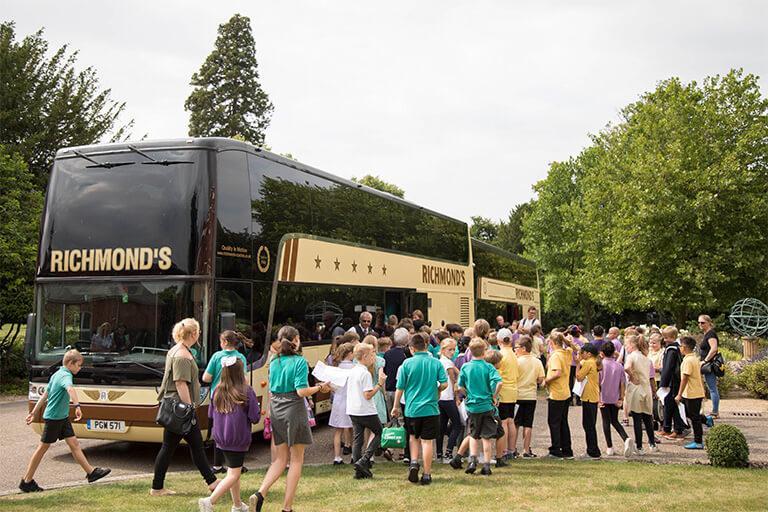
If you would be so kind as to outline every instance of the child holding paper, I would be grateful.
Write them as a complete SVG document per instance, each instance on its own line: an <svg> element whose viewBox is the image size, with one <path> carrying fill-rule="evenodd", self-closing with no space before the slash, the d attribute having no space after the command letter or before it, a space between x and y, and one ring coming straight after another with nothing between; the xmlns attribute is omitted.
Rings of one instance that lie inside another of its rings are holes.
<svg viewBox="0 0 768 512"><path fill-rule="evenodd" d="M585 432L587 448L586 453L578 457L582 460L600 460L601 454L598 444L596 426L599 397L599 379L598 372L602 370L602 365L597 348L594 344L587 342L581 348L577 359L578 365L576 380L582 383L586 381L581 395L582 413L582 425Z"/></svg>

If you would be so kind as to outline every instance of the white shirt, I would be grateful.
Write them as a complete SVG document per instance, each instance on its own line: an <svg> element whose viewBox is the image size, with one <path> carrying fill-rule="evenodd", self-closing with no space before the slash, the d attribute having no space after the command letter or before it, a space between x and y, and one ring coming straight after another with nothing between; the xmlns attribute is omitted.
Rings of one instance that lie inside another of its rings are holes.
<svg viewBox="0 0 768 512"><path fill-rule="evenodd" d="M450 377L448 377L448 385L445 390L442 391L440 395L439 400L454 400L453 385L451 381ZM448 368L455 367L453 363L448 357L441 355L440 362L444 368L447 376L448 376Z"/></svg>
<svg viewBox="0 0 768 512"><path fill-rule="evenodd" d="M365 366L357 363L350 371L346 386L347 390L346 415L363 416L377 415L377 411L373 398L366 400L363 392L373 390L373 384L371 374Z"/></svg>
<svg viewBox="0 0 768 512"><path fill-rule="evenodd" d="M535 325L540 323L538 319L536 318L532 319L525 318L523 319L521 323L524 328L529 328Z"/></svg>

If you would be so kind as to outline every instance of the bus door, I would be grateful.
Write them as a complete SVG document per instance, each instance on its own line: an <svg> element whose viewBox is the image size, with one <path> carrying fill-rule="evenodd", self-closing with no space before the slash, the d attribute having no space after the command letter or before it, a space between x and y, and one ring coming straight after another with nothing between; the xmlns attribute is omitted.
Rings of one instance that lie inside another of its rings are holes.
<svg viewBox="0 0 768 512"><path fill-rule="evenodd" d="M387 318L391 315L395 315L398 319L402 318L404 311L404 291L385 291L385 311Z"/></svg>
<svg viewBox="0 0 768 512"><path fill-rule="evenodd" d="M421 293L413 291L406 292L406 310L409 315L416 309L423 311L425 322L429 320L428 316L429 306L428 293Z"/></svg>

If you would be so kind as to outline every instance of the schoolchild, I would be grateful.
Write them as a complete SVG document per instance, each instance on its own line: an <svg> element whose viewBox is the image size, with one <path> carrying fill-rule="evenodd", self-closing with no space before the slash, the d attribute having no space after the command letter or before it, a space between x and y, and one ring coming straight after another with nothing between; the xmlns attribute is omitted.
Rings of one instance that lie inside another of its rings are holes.
<svg viewBox="0 0 768 512"><path fill-rule="evenodd" d="M668 392L662 404L663 411L661 436L673 440L683 440L684 421L681 417L675 399L679 391L681 379L680 371L682 360L680 346L677 340L679 330L674 326L668 326L662 330L662 336L666 346L664 350L661 375L659 386Z"/></svg>
<svg viewBox="0 0 768 512"><path fill-rule="evenodd" d="M413 355L402 363L396 385L397 390L391 415L396 418L400 413L400 398L405 397L405 408L404 413L406 430L409 435L410 452L409 481L415 483L420 481L422 485L429 485L431 481L431 468L433 453L433 440L437 438L440 430L438 401L439 395L448 385L446 373L440 361L432 357L427 350L428 340L424 333L415 333L410 337L409 347ZM421 446L424 468L420 480L418 475L419 471L418 455Z"/></svg>
<svg viewBox="0 0 768 512"><path fill-rule="evenodd" d="M662 336L660 332L654 332L649 339L649 354L648 356L652 363L654 372L654 383L657 390L660 386L661 373L663 362ZM653 401L654 430L659 430L661 426L660 405L657 395L654 392Z"/></svg>
<svg viewBox="0 0 768 512"><path fill-rule="evenodd" d="M352 434L352 423L346 411L346 384L338 389L332 386L333 392L332 406L328 425L335 428L333 441L334 449L334 454L333 465L339 465L343 464L342 454L351 454ZM343 369L351 369L353 366L353 352L355 345L349 341L338 346L332 361L333 365ZM343 449L342 437L347 441L346 445L349 449L348 453Z"/></svg>
<svg viewBox="0 0 768 512"><path fill-rule="evenodd" d="M599 373L602 369L602 362L595 344L588 342L581 347L579 354L576 381L581 382L586 381L581 397L582 415L582 426L585 433L587 449L586 453L578 457L583 460L600 460L601 454L598 444L596 425L598 409L598 403L600 398L599 387Z"/></svg>
<svg viewBox="0 0 768 512"><path fill-rule="evenodd" d="M75 460L84 469L88 483L97 481L110 473L110 469L90 466L80 447L69 419L70 405L70 399L74 409L74 421L80 421L83 416L80 403L73 385L73 376L79 372L83 363L83 357L77 349L67 350L63 358L61 367L51 377L45 391L32 410L25 418L25 423L29 426L44 406L43 418L44 426L39 445L31 457L27 470L19 485L19 489L23 492L39 492L44 490L34 481L34 475L43 457L51 445L62 438L68 446Z"/></svg>
<svg viewBox="0 0 768 512"><path fill-rule="evenodd" d="M522 457L526 458L537 457L531 450L531 442L536 403L538 385L543 383L545 376L544 368L540 359L531 353L533 342L531 338L523 336L518 340L516 352L519 372L518 381L518 390L517 409L514 420L514 427L510 444L514 457L517 452L516 448L519 429L523 428L523 450ZM538 327L537 323L534 328Z"/></svg>
<svg viewBox="0 0 768 512"><path fill-rule="evenodd" d="M623 366L613 357L615 353L614 343L606 342L601 347L604 357L602 361L603 367L599 374L600 388L600 400L599 407L601 412L603 431L607 448L606 454L610 456L615 454L612 442L611 427L615 428L624 443L624 454L627 458L632 455L632 440L627 434L619 419L619 410L623 404L623 398L625 394L626 380Z"/></svg>
<svg viewBox="0 0 768 512"><path fill-rule="evenodd" d="M515 410L518 398L518 385L519 371L518 360L512 345L512 332L508 329L501 329L497 336L500 344L502 359L498 369L502 379L502 386L499 398L498 414L505 433L505 444L503 448L503 457L507 459L515 458L518 454L512 444L512 435L515 428L514 423ZM526 337L530 340L530 336L523 336L518 341Z"/></svg>
<svg viewBox="0 0 768 512"><path fill-rule="evenodd" d="M625 408L632 418L635 436L636 454L643 455L642 442L643 426L646 431L651 452L658 451L655 441L652 416L652 390L650 382L650 373L651 363L647 356L647 344L640 335L628 335L625 340L626 361L623 366L628 377Z"/></svg>
<svg viewBox="0 0 768 512"><path fill-rule="evenodd" d="M500 402L494 403L494 419L497 425L497 429L495 439L495 446L496 452L495 463L497 468L508 466L504 459L504 450L507 444L506 432L499 416L499 410ZM504 357L499 350L488 349L485 353L484 358L485 362L491 364L501 377L501 368ZM484 459L492 464L494 460L491 453L484 453ZM503 391L503 381L502 383L502 393ZM500 399L501 391L498 398Z"/></svg>
<svg viewBox="0 0 768 512"><path fill-rule="evenodd" d="M570 338L554 330L549 336L549 345L551 352L548 362L548 369L545 383L549 391L547 420L550 432L551 442L549 453L542 458L563 459L573 459L570 431L568 423L568 410L571 403L571 389L569 385L571 362L575 346Z"/></svg>
<svg viewBox="0 0 768 512"><path fill-rule="evenodd" d="M221 334L219 339L221 350L214 353L210 360L202 377L202 381L211 384L211 393L219 385L222 368L221 359L228 357L239 357L243 364L244 375L247 371L247 361L244 355L236 349L241 344L249 348L252 346L253 342L240 333L232 330L225 330ZM223 454L217 447L214 451L214 459L212 468L214 473L224 473L227 471L222 467L223 459ZM242 472L247 472L247 470L243 465Z"/></svg>
<svg viewBox="0 0 768 512"><path fill-rule="evenodd" d="M370 470L372 457L381 440L382 426L373 397L383 389L385 381L385 376L381 368L377 374L375 368L376 364L374 347L364 342L356 346L353 351L354 357L357 362L352 368L346 384L346 412L352 422L354 435L352 454L355 470L354 479L360 479L373 477ZM364 454L362 449L365 438L365 429L372 431L373 438L366 446ZM377 375L377 384L373 384L373 375Z"/></svg>
<svg viewBox="0 0 768 512"><path fill-rule="evenodd" d="M700 369L700 362L695 353L696 342L692 337L684 336L680 339L680 350L684 357L681 366L681 382L679 390L674 400L678 405L682 400L684 404L686 415L690 420L695 439L683 448L690 449L703 449L702 439L703 435L702 421L700 412L702 401L705 396Z"/></svg>
<svg viewBox="0 0 768 512"><path fill-rule="evenodd" d="M472 356L472 360L462 366L459 377L458 385L461 392L466 395L466 405L468 416L469 444L470 456L466 473L474 473L477 468L477 458L480 441L486 458L480 474L491 475L490 457L493 452L493 445L496 438L497 426L494 409L502 386L502 380L495 368L483 359L486 349L486 344L479 340L473 340L469 346Z"/></svg>
<svg viewBox="0 0 768 512"><path fill-rule="evenodd" d="M251 424L259 423L261 414L257 396L245 379L245 363L234 354L219 358L218 384L214 387L208 416L213 420L213 437L217 448L220 452L227 467L227 474L209 497L202 498L198 501L200 512L212 512L214 505L229 489L233 503L232 512L244 512L248 510L248 504L242 502L240 496L240 479L244 458L251 444Z"/></svg>
<svg viewBox="0 0 768 512"><path fill-rule="evenodd" d="M440 433L437 439L437 458L450 460L453 455L453 450L462 432L462 425L458 409L458 371L451 360L456 348L456 341L450 337L441 341L440 361L448 378L448 386L441 392L438 403L440 414ZM445 452L442 452L444 435L448 435L448 439ZM448 427L450 423L450 433Z"/></svg>

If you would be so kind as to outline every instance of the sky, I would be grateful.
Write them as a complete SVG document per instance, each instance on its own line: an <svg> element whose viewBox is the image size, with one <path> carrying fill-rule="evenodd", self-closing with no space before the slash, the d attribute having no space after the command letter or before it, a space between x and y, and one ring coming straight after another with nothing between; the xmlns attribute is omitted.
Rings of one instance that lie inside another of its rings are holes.
<svg viewBox="0 0 768 512"><path fill-rule="evenodd" d="M52 50L66 44L78 53L77 68L93 67L103 88L110 88L114 99L126 102L124 119L134 119L133 138L186 138L189 118L183 104L191 92L190 79L214 47L218 26L236 13L251 17L261 83L275 107L265 141L275 152L292 154L297 160L345 178L372 174L403 189L407 200L470 223L472 215L505 220L512 208L535 197L534 184L546 178L550 163L578 155L590 142L589 135L619 121L619 110L673 75L688 83L738 68L758 76L765 92L768 38L768 1L544 1L402 1L376 2L315 0L249 1L101 1L1 0L0 21L15 21L17 40L42 28Z"/></svg>

